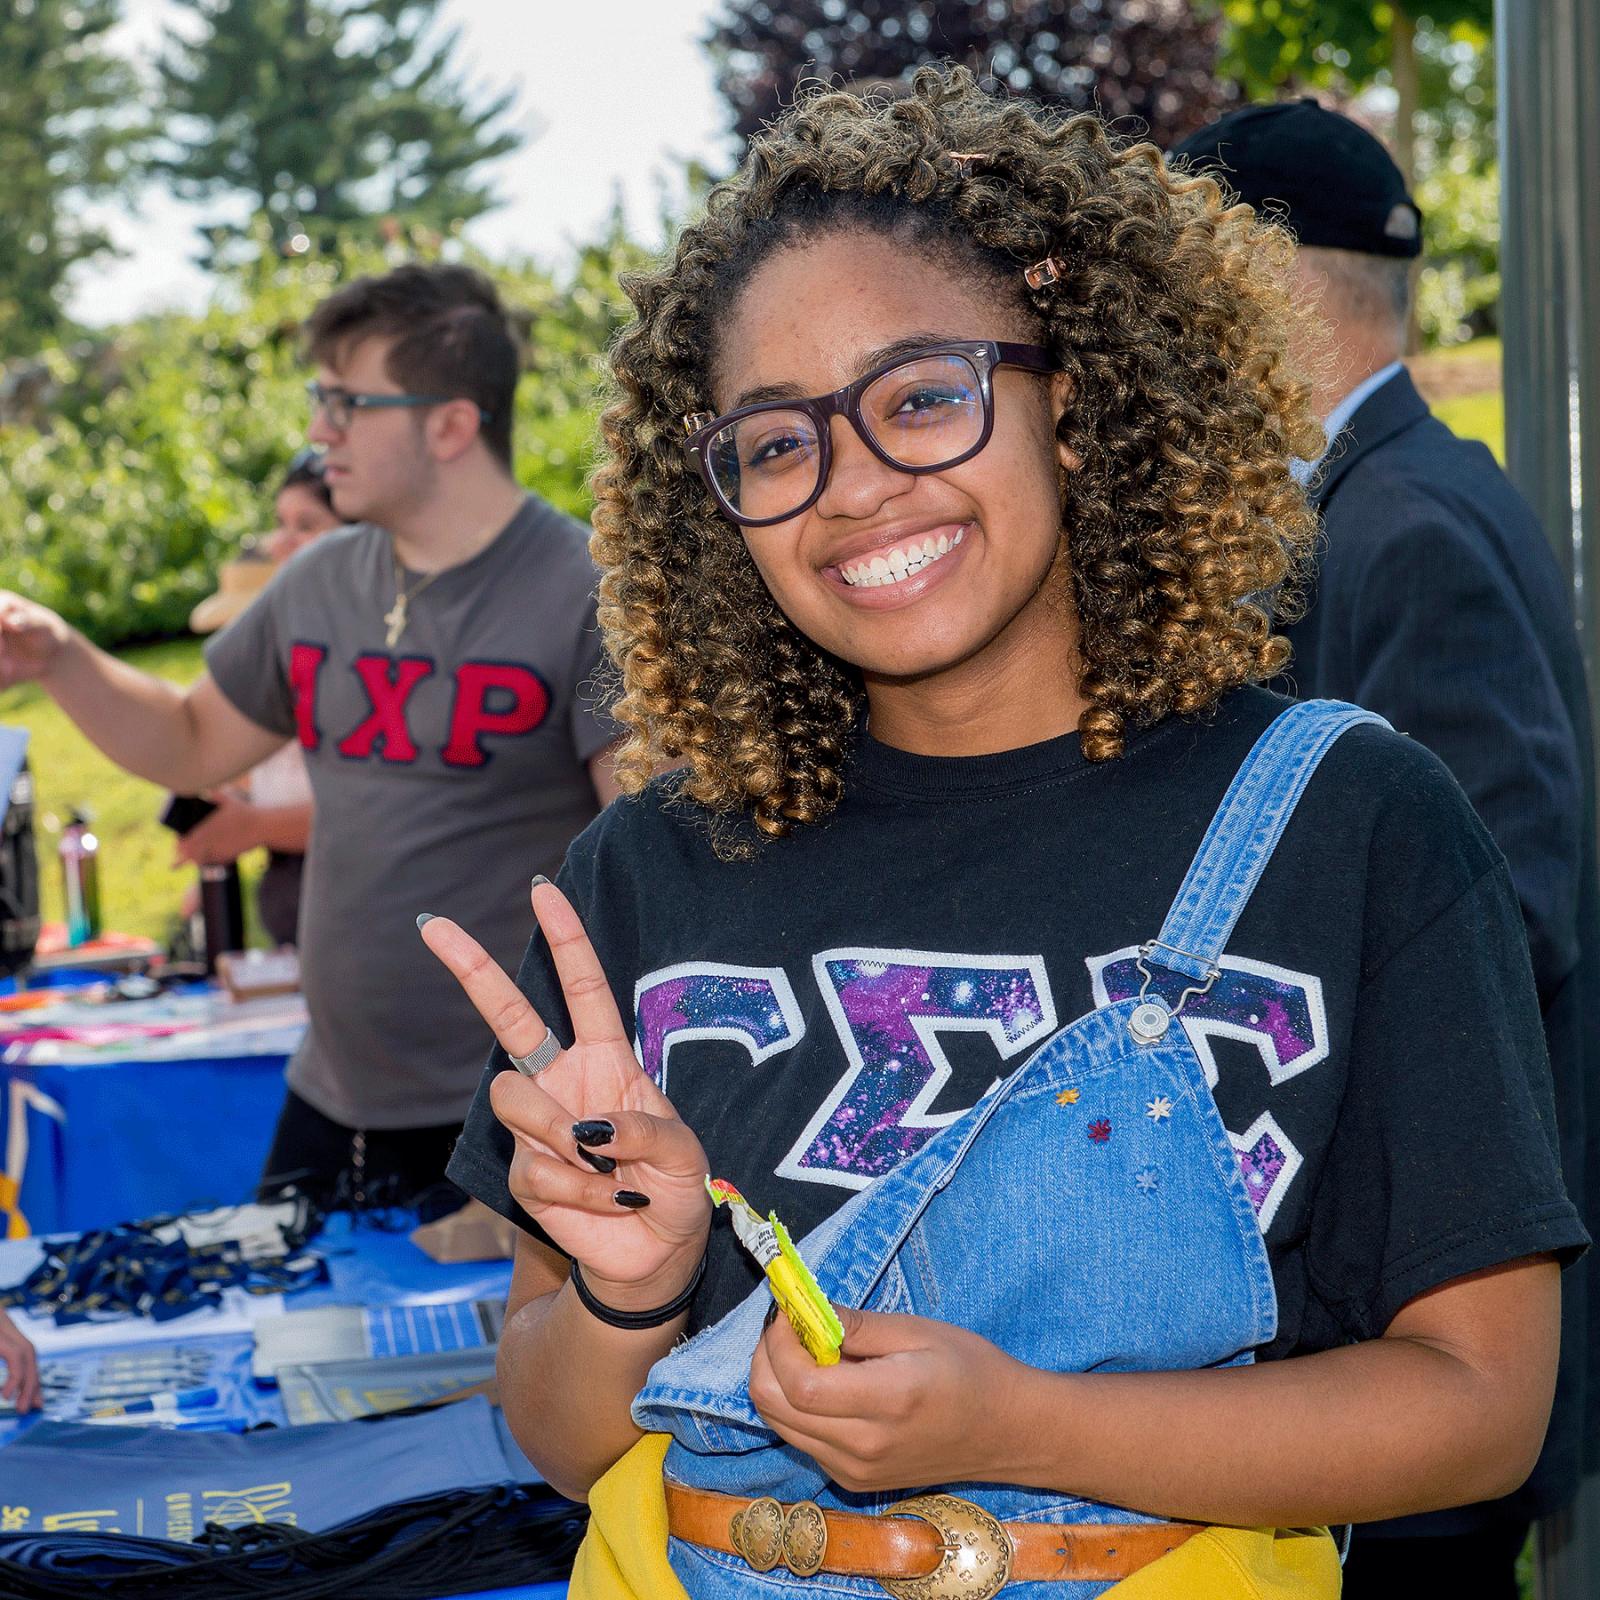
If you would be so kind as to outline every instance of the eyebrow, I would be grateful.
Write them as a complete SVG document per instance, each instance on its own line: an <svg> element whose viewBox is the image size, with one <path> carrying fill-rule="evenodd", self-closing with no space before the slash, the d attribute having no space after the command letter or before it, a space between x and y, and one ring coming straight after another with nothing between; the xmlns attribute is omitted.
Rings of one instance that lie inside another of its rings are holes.
<svg viewBox="0 0 1600 1600"><path fill-rule="evenodd" d="M897 358L929 346L951 342L952 336L941 332L923 331L908 335L867 352L856 361L852 369L857 377ZM797 385L791 383L759 386L742 391L727 410L732 411L768 402L806 398Z"/></svg>

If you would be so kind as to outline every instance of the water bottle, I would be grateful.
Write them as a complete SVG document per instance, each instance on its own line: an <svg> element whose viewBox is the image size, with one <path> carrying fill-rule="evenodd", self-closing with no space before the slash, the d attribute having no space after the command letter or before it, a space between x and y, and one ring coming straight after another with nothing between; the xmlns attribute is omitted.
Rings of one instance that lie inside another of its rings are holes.
<svg viewBox="0 0 1600 1600"><path fill-rule="evenodd" d="M98 937L102 929L98 877L98 839L89 829L88 819L75 809L70 813L61 834L58 851L62 867L68 943L70 947L79 947Z"/></svg>
<svg viewBox="0 0 1600 1600"><path fill-rule="evenodd" d="M7 794L0 791L0 979L13 974L28 964L34 953L40 929L38 860L34 835L34 789L28 766L24 761Z"/></svg>
<svg viewBox="0 0 1600 1600"><path fill-rule="evenodd" d="M205 961L208 973L215 973L218 955L243 950L245 941L242 892L237 863L229 862L217 865L203 865L200 869L201 916L203 921Z"/></svg>

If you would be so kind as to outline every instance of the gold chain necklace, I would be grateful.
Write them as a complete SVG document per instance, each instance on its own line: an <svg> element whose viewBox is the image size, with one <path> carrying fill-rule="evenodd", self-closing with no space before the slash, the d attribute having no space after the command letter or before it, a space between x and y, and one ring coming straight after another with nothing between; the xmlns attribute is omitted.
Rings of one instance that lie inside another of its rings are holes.
<svg viewBox="0 0 1600 1600"><path fill-rule="evenodd" d="M409 604L429 586L445 569L424 575L414 587L407 591L404 585L404 570L397 554L394 559L396 597L393 605L383 618L386 625L386 647L392 651L398 644L407 626Z"/></svg>
<svg viewBox="0 0 1600 1600"><path fill-rule="evenodd" d="M382 616L386 627L386 647L391 651L397 646L407 627L409 606L431 583L455 567L446 567L425 575L408 591L405 587L405 572L399 557L390 546L394 564L396 596L392 608ZM483 543L499 524L474 536L469 546L474 551L479 551Z"/></svg>

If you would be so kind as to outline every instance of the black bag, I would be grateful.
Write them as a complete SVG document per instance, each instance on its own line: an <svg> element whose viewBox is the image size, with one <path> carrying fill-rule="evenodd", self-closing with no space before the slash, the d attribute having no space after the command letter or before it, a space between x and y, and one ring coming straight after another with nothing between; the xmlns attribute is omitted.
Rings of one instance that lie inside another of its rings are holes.
<svg viewBox="0 0 1600 1600"><path fill-rule="evenodd" d="M25 761L5 792L0 791L0 977L11 976L29 963L34 953L40 930L40 893L39 870L34 831L34 789L30 772Z"/></svg>

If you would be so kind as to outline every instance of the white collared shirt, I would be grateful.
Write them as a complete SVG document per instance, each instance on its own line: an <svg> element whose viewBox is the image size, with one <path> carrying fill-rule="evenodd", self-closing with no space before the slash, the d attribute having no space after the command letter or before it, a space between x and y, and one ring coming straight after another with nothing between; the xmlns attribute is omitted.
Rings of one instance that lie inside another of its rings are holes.
<svg viewBox="0 0 1600 1600"><path fill-rule="evenodd" d="M1363 404L1380 388L1403 370L1403 362L1396 360L1371 374L1343 397L1324 420L1323 427L1327 443L1322 453L1311 462L1296 457L1290 464L1291 475L1302 485L1307 484L1326 457L1328 450Z"/></svg>

